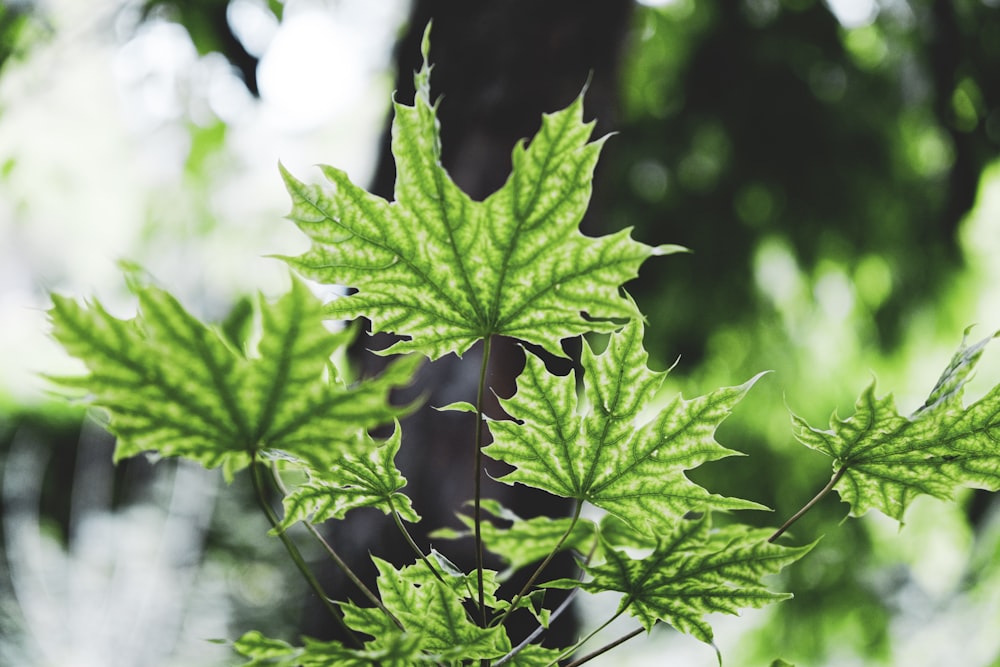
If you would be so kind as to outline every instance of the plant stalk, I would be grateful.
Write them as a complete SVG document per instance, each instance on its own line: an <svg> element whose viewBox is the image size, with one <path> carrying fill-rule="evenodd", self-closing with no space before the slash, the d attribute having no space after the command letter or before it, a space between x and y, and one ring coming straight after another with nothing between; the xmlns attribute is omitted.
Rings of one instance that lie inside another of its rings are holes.
<svg viewBox="0 0 1000 667"><path fill-rule="evenodd" d="M624 612L627 605L620 608L612 617L591 632L571 647L563 651L559 659L570 656L591 639L607 627L613 622ZM549 666L557 664L558 660Z"/></svg>
<svg viewBox="0 0 1000 667"><path fill-rule="evenodd" d="M406 630L401 622L385 607L381 601L350 568L311 522L307 520L301 521L307 529L320 544L342 572L361 592L401 630ZM280 478L276 469L272 466L270 470L273 482L283 493L287 495L287 490ZM284 531L280 531L279 536L284 536Z"/></svg>
<svg viewBox="0 0 1000 667"><path fill-rule="evenodd" d="M474 521L475 543L475 558L477 573L478 603L481 615L481 627L487 627L487 616L485 604L484 585L484 559L481 529L481 504L483 464L482 450L483 442L483 402L485 391L487 373L491 348L491 336L487 335L483 340L482 360L477 391L476 407L474 473Z"/></svg>
<svg viewBox="0 0 1000 667"><path fill-rule="evenodd" d="M779 537L792 525L821 500L824 496L828 494L847 471L846 464L837 470L825 487L818 492L812 499L790 518L768 538L768 542L772 543Z"/></svg>
<svg viewBox="0 0 1000 667"><path fill-rule="evenodd" d="M292 540L284 531L279 531L278 536L298 570L343 631L359 648L363 648L363 644L350 627L346 625L343 618L323 589L320 583L315 577L297 547ZM277 528L279 522L277 517L267 501L259 473L259 469L263 464L258 461L254 451L251 458L250 475L258 503L273 528Z"/></svg>
<svg viewBox="0 0 1000 667"><path fill-rule="evenodd" d="M580 517L582 509L582 502L576 500L575 509L570 525L551 551L536 569L513 599L511 604L501 618L500 623L502 624L510 614L517 606L521 599L530 592L532 586L555 556L565 541L568 539Z"/></svg>
<svg viewBox="0 0 1000 667"><path fill-rule="evenodd" d="M424 562L434 577L443 584L447 585L442 576L424 552L420 549L403 523L399 514L395 507L390 497L389 502L392 515L395 523L405 540L420 560Z"/></svg>
<svg viewBox="0 0 1000 667"><path fill-rule="evenodd" d="M646 628L640 627L581 658L566 665L566 667L577 667L613 649L631 639L643 633Z"/></svg>

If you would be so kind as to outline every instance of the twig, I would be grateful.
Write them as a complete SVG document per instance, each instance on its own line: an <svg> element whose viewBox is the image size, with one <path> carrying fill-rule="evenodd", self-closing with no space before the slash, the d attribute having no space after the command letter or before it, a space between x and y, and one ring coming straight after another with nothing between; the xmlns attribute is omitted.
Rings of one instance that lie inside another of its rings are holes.
<svg viewBox="0 0 1000 667"><path fill-rule="evenodd" d="M520 601L529 591L531 587L554 557L564 543L569 537L579 519L582 509L582 502L576 501L575 509L569 526L552 550L536 569L532 575L513 599L510 606L499 620L502 624L510 614L517 606Z"/></svg>
<svg viewBox="0 0 1000 667"><path fill-rule="evenodd" d="M613 649L627 641L643 633L646 628L640 627L612 642L611 642L591 653L565 666L567 667L577 667Z"/></svg>
<svg viewBox="0 0 1000 667"><path fill-rule="evenodd" d="M847 466L842 466L835 473L825 487L818 492L812 499L790 518L768 538L768 542L772 543L779 537L793 524L821 500L824 496L828 494L847 471Z"/></svg>
<svg viewBox="0 0 1000 667"><path fill-rule="evenodd" d="M395 507L391 497L388 500L393 518L395 523L405 540L420 560L422 560L436 579L443 584L447 585L442 576L424 552L420 549L403 523L398 512Z"/></svg>
<svg viewBox="0 0 1000 667"><path fill-rule="evenodd" d="M481 615L481 626L486 628L487 622L484 588L484 567L483 546L481 530L481 501L483 465L482 459L483 403L488 365L491 347L491 336L485 336L483 346L482 361L477 392L476 406L474 480L474 520L475 542L475 557L477 573L478 603Z"/></svg>
<svg viewBox="0 0 1000 667"><path fill-rule="evenodd" d="M306 528L321 545L338 567L353 584L381 611L401 630L406 630L402 624L384 605L380 600L351 569L348 565L339 555L311 522L303 519L303 524ZM287 490L279 476L276 469L272 466L270 470L274 483L283 493L287 494ZM280 531L278 536L285 536L284 531Z"/></svg>
<svg viewBox="0 0 1000 667"><path fill-rule="evenodd" d="M346 634L359 648L363 648L363 644L350 627L347 626L341 614L333 604L309 568L297 547L288 535L283 531L278 531L278 536L299 571L341 628ZM258 503L272 526L276 529L279 524L277 517L267 501L258 470L263 464L258 461L254 451L251 458L250 475Z"/></svg>

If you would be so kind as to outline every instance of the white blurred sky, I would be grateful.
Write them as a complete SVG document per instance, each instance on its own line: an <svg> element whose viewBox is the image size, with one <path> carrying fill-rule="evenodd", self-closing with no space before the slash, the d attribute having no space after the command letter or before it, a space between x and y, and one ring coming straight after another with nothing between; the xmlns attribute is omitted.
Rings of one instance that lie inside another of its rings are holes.
<svg viewBox="0 0 1000 667"><path fill-rule="evenodd" d="M199 57L182 27L158 20L133 31L137 3L124 0L51 0L40 5L55 30L50 40L36 45L23 62L9 62L0 81L0 164L13 160L13 169L0 186L0 391L23 401L39 400L45 387L38 372L63 372L71 367L46 334L47 291L102 298L114 308L128 309L118 260L137 261L193 308L224 304L232 294L258 290L273 293L282 290L288 270L265 254L300 250L304 242L287 220L288 201L277 172L278 159L303 179L316 180L315 163L335 163L360 183L368 182L394 79L388 68L392 45L408 8L407 0L289 0L281 27L268 20L260 0L240 0L231 7L231 17L249 46L263 57L258 71L262 98L255 104L220 56ZM225 169L206 198L191 194L183 169L190 141L188 123L209 124L217 117L229 124ZM171 228L153 231L154 221Z"/></svg>

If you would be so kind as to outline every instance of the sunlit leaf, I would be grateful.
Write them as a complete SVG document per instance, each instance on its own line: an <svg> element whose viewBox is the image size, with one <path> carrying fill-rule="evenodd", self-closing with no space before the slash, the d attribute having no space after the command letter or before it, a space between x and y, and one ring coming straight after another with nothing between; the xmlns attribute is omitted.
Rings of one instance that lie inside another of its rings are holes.
<svg viewBox="0 0 1000 667"><path fill-rule="evenodd" d="M382 559L372 557L379 572L378 588L382 602L404 627L403 632L417 639L415 650L438 660L498 658L510 650L510 642L502 627L482 628L471 619L461 602L471 591L463 575L460 582L445 571L445 584L438 580L422 562L398 569ZM377 638L399 634L400 630L380 612L348 603L341 606L349 626Z"/></svg>
<svg viewBox="0 0 1000 667"><path fill-rule="evenodd" d="M309 638L304 638L304 646L297 647L281 640L270 639L255 631L250 631L234 643L235 652L250 659L240 667L371 667L376 664L385 667L407 667L422 660L417 650L415 637L395 634L379 642L379 647L360 649L351 649L336 641L320 641Z"/></svg>
<svg viewBox="0 0 1000 667"><path fill-rule="evenodd" d="M394 352L419 351L434 359L450 352L462 354L476 341L498 333L534 343L562 356L559 340L591 331L609 331L616 326L609 320L637 318L636 306L619 293L620 285L634 277L640 264L649 256L679 251L677 246L653 247L631 240L628 229L600 238L585 237L577 230L590 198L593 172L603 141L589 142L593 124L582 122L582 95L567 108L544 117L541 129L527 147L521 142L513 151L511 176L502 188L481 202L474 201L458 188L440 163L441 150L436 105L430 101L430 71L425 38L424 65L415 77L416 95L413 107L396 102L391 144L398 175L392 204L353 184L343 171L325 165L321 169L333 190L306 185L281 169L294 206L289 217L313 240L311 250L299 257L286 259L299 273L321 282L355 287L357 292L328 304L328 315L338 318L368 317L374 330L409 337L389 348Z"/></svg>
<svg viewBox="0 0 1000 667"><path fill-rule="evenodd" d="M87 376L55 378L59 384L84 390L93 404L106 409L112 416L108 427L118 436L115 460L150 451L163 456L181 456L209 467L222 466L227 477L248 464L254 452L273 448L316 460L333 457L341 446L355 446L360 431L391 419L406 411L387 402L390 388L407 383L415 367L413 358L397 362L382 377L350 387L341 382L329 360L333 351L349 343L350 333L331 334L322 326L321 306L302 284L295 280L291 291L274 304L259 299L260 337L255 350L245 340L238 350L216 330L201 323L164 290L133 283L139 302L139 314L129 321L112 317L98 301L88 306L53 294L53 336L74 356L80 358L91 372Z"/></svg>
<svg viewBox="0 0 1000 667"><path fill-rule="evenodd" d="M793 415L795 435L802 443L833 458L835 488L843 500L850 504L850 515L859 517L873 508L901 522L907 506L918 495L924 494L948 500L959 486L972 486L993 490L1000 489L1000 385L968 408L962 408L962 390L989 339L967 348L963 343L922 408L911 417L900 416L891 395L876 397L874 382L868 386L857 401L853 415L845 420L833 415L828 430L812 428L800 417Z"/></svg>
<svg viewBox="0 0 1000 667"><path fill-rule="evenodd" d="M737 387L724 388L691 400L678 397L646 422L642 412L652 401L666 374L648 370L642 342L642 324L635 319L611 337L606 351L596 355L584 344L582 357L585 404L579 405L575 375L557 376L547 372L541 359L529 354L514 397L500 400L506 412L518 421L489 421L494 441L484 452L517 468L499 479L507 483L519 483L596 505L639 527L670 517L706 507L730 509L762 509L757 503L712 494L686 477L683 472L710 461L737 454L714 441L715 430L758 378Z"/></svg>
<svg viewBox="0 0 1000 667"><path fill-rule="evenodd" d="M763 576L775 573L806 554L813 546L787 547L769 543L767 539L770 531L733 526L712 531L710 516L695 520L677 520L671 531L657 538L651 553L636 558L607 544L603 550L608 559L602 564L583 567L592 579L581 584L575 580L565 579L547 583L548 587L569 588L578 586L590 592L616 591L624 594L618 608L637 618L647 630L661 620L707 643L713 643L713 630L703 616L718 612L737 614L743 608L758 608L768 603L788 598L790 594L770 592L761 582Z"/></svg>
<svg viewBox="0 0 1000 667"><path fill-rule="evenodd" d="M284 530L298 521L307 520L318 523L331 519L341 519L352 509L363 507L375 507L388 514L395 510L403 519L415 523L421 519L413 509L409 498L399 491L406 485L406 481L393 463L401 445L401 429L397 423L394 432L385 442L377 443L369 436L363 436L366 446L362 451L343 453L334 464L323 468L307 467L308 480L291 491L284 499L285 517L276 530Z"/></svg>

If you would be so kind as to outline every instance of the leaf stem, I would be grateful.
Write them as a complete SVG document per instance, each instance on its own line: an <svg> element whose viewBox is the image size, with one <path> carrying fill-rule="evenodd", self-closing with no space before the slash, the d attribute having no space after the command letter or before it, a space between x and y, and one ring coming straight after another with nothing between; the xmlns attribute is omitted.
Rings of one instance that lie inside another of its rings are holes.
<svg viewBox="0 0 1000 667"><path fill-rule="evenodd" d="M481 627L487 627L487 617L485 604L484 583L483 546L481 530L481 503L483 464L482 457L483 435L483 403L492 337L488 335L483 338L482 360L478 385L476 404L474 480L474 521L475 543L475 559L477 572L478 604L481 615Z"/></svg>
<svg viewBox="0 0 1000 667"><path fill-rule="evenodd" d="M523 650L558 618L563 613L568 609L572 601L581 589L578 587L571 590L570 592L560 605L549 615L548 624L544 626L540 624L534 631L509 653L493 664L493 667L500 667L514 658L517 654ZM584 566L590 562L597 547L599 539L595 537L595 540L588 553L582 562L578 578L582 578L585 573Z"/></svg>
<svg viewBox="0 0 1000 667"><path fill-rule="evenodd" d="M406 630L401 622L386 608L380 600L351 569L312 523L307 520L302 520L303 525L321 545L338 567L353 584L381 611L401 630ZM272 479L277 488L287 495L287 489L273 464L270 470ZM286 535L282 530L278 536Z"/></svg>
<svg viewBox="0 0 1000 667"><path fill-rule="evenodd" d="M641 634L645 631L645 627L640 627L615 640L579 659L566 665L566 667L577 667L613 649L631 639Z"/></svg>
<svg viewBox="0 0 1000 667"><path fill-rule="evenodd" d="M547 627L540 624L537 628L507 654L492 664L492 667L501 667L514 659L514 657L532 643ZM575 587L563 601L549 616L549 625L567 610L580 589Z"/></svg>
<svg viewBox="0 0 1000 667"><path fill-rule="evenodd" d="M564 650L559 659L570 656L591 639L607 627L613 622L624 612L627 605L619 608L613 616L576 643L575 645ZM551 665L555 665L558 661L551 663Z"/></svg>
<svg viewBox="0 0 1000 667"><path fill-rule="evenodd" d="M436 579L443 584L447 585L442 576L437 569L416 543L402 521L398 512L395 507L391 496L388 501L395 524L410 547L419 559L423 561Z"/></svg>
<svg viewBox="0 0 1000 667"><path fill-rule="evenodd" d="M529 593L532 586L555 556L561 547L571 534L581 514L582 508L582 503L578 499L575 504L575 508L570 525L551 551L536 569L513 599L510 605L501 618L499 622L502 624L510 614L517 606L523 597Z"/></svg>
<svg viewBox="0 0 1000 667"><path fill-rule="evenodd" d="M846 472L848 468L845 464L837 470L825 487L818 492L812 499L790 518L767 539L769 543L775 542L785 531L829 493Z"/></svg>
<svg viewBox="0 0 1000 667"><path fill-rule="evenodd" d="M347 626L342 616L325 592L292 540L284 531L276 533L303 577L319 598L321 602L333 617L340 628L359 648L363 648L363 644L351 628ZM259 472L263 464L258 461L256 452L252 452L250 474L257 501L273 528L277 528L279 524L278 519L266 498Z"/></svg>

